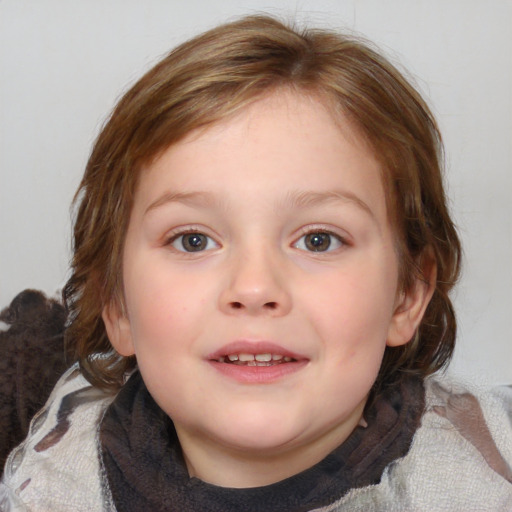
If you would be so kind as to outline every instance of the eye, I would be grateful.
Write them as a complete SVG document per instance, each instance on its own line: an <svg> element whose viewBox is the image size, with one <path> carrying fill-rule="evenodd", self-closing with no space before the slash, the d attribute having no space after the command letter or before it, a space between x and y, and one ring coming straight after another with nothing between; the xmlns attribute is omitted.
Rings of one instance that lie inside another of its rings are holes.
<svg viewBox="0 0 512 512"><path fill-rule="evenodd" d="M196 232L187 232L174 236L169 242L172 247L181 252L199 252L212 249L218 247L218 244L210 237L202 233Z"/></svg>
<svg viewBox="0 0 512 512"><path fill-rule="evenodd" d="M342 239L338 236L332 233L324 231L314 231L316 232L311 232L304 235L295 243L294 247L303 250L311 252L329 252L341 248L344 244Z"/></svg>

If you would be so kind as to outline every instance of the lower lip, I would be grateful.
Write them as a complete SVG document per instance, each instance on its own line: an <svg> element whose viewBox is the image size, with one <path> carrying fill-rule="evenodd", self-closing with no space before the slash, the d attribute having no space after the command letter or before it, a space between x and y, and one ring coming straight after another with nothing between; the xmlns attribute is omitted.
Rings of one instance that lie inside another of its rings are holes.
<svg viewBox="0 0 512 512"><path fill-rule="evenodd" d="M241 383L254 384L265 384L274 382L299 371L307 365L307 360L296 361L287 363L283 363L271 366L245 366L219 362L210 360L210 364L218 371L224 375Z"/></svg>

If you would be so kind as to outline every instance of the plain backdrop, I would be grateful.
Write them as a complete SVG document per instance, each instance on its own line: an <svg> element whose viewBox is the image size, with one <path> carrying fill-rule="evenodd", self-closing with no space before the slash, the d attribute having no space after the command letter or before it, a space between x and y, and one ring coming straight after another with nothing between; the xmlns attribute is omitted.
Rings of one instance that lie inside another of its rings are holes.
<svg viewBox="0 0 512 512"><path fill-rule="evenodd" d="M203 30L243 14L265 12L312 25L358 32L377 43L395 63L408 69L413 80L426 97L441 125L447 152L447 187L453 213L465 247L464 273L454 297L460 325L459 341L452 372L496 383L512 383L512 58L512 0L280 0L0 0L0 308L8 304L15 294L27 287L42 289L51 296L58 292L67 278L70 253L70 204L94 139L111 108L124 90L173 46Z"/></svg>

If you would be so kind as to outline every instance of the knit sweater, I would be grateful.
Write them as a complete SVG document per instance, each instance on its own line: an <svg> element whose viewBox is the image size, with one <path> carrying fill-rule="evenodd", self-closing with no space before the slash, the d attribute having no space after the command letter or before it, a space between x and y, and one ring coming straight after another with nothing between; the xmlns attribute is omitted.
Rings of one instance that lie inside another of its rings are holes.
<svg viewBox="0 0 512 512"><path fill-rule="evenodd" d="M284 481L265 487L250 489L229 489L217 487L187 476L171 420L155 405L137 372L115 398L89 385L76 367L71 367L58 382L46 405L33 419L27 439L9 455L0 487L0 510L4 512L19 511L74 511L78 512L152 510L219 512L270 511L361 512L512 511L512 387L479 390L463 387L446 379L430 378L423 385L412 379L378 399L365 413L368 427L360 427L335 451L314 467Z"/></svg>

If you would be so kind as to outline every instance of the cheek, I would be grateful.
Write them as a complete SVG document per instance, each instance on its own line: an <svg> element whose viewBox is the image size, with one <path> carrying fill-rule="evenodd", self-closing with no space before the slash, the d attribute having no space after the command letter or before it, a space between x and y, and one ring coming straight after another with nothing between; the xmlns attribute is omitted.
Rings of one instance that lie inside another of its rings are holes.
<svg viewBox="0 0 512 512"><path fill-rule="evenodd" d="M370 265L364 265L356 271L334 274L322 282L317 280L308 297L309 313L312 323L324 345L326 353L332 364L333 371L355 373L355 382L359 381L358 372L368 372L368 374L376 375L380 367L393 314L395 293L395 284L392 272L390 280L377 266L378 272Z"/></svg>
<svg viewBox="0 0 512 512"><path fill-rule="evenodd" d="M141 344L154 346L161 345L165 346L170 344L174 336L178 336L181 332L187 317L190 313L188 310L187 305L182 302L176 294L168 294L152 293L150 294L137 296L135 300L127 301L131 329L136 350Z"/></svg>
<svg viewBox="0 0 512 512"><path fill-rule="evenodd" d="M393 311L395 295L395 287L380 276L372 276L362 272L358 274L352 273L334 275L322 282L317 282L314 287L309 286L308 300L318 322L325 324L334 330L338 329L342 331L349 326L360 325L361 337L370 330L389 325Z"/></svg>
<svg viewBox="0 0 512 512"><path fill-rule="evenodd" d="M139 353L149 347L167 352L171 352L176 349L176 344L183 345L187 339L192 339L198 335L202 324L201 319L205 313L206 303L212 304L211 290L208 290L204 279L195 279L191 276L178 272L170 272L166 265L159 265L154 262L144 264L132 265L125 278L125 291L127 307L134 344L138 357L143 355Z"/></svg>

